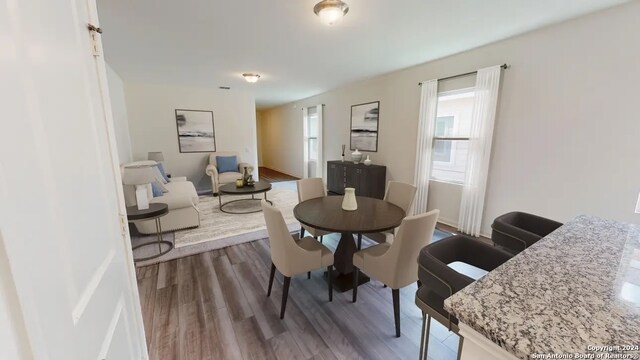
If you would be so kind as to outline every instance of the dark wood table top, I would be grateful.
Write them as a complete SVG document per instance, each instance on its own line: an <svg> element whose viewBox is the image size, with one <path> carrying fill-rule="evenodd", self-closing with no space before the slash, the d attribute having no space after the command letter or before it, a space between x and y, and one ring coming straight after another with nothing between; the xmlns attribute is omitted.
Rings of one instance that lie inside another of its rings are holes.
<svg viewBox="0 0 640 360"><path fill-rule="evenodd" d="M250 186L245 186L240 188L236 186L235 182L223 185L219 187L219 192L226 194L252 194L264 192L271 190L272 186L270 182L259 180L261 181L256 181L254 185Z"/></svg>
<svg viewBox="0 0 640 360"><path fill-rule="evenodd" d="M127 215L128 221L142 220L146 219L150 219L161 216L165 215L169 212L168 209L168 205L164 203L150 203L148 209L139 210L136 206L131 206L126 208Z"/></svg>
<svg viewBox="0 0 640 360"><path fill-rule="evenodd" d="M294 209L294 215L298 221L304 224L321 230L344 233L348 232L355 233L370 233L388 230L398 227L405 216L405 212L399 207L389 202L382 200L373 198L356 196L358 209L354 211L348 211L342 210L343 196L328 196L319 198L308 200L298 204Z"/></svg>

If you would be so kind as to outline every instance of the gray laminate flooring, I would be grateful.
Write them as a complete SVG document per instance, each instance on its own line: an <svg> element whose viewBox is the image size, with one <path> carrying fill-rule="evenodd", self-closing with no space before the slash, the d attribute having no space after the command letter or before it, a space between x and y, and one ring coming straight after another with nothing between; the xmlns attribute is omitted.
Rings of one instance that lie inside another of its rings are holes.
<svg viewBox="0 0 640 360"><path fill-rule="evenodd" d="M401 290L401 338L395 338L391 291L379 282L372 281L360 287L357 304L351 303L351 292L342 293L334 292L333 302L328 302L326 287L322 271L313 272L310 281L304 274L292 279L285 319L279 319L282 284L282 278L278 273L270 298L266 297L270 264L269 240L260 240L211 251L137 269L138 285L150 358L155 360L226 359L418 359L421 328L421 312L414 304L415 284ZM429 358L433 360L454 359L459 338L437 322L432 321ZM334 249L339 239L336 235L325 236L325 244Z"/></svg>

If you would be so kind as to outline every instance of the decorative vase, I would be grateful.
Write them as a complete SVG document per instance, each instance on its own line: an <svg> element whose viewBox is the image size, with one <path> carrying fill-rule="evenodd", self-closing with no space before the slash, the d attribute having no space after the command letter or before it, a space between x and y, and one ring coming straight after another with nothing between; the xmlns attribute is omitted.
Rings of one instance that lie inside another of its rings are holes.
<svg viewBox="0 0 640 360"><path fill-rule="evenodd" d="M343 210L348 211L353 211L357 210L357 203L355 193L355 188L345 188L345 194L343 198L342 207Z"/></svg>
<svg viewBox="0 0 640 360"><path fill-rule="evenodd" d="M356 164L358 164L362 159L363 155L357 148L351 155L352 161Z"/></svg>
<svg viewBox="0 0 640 360"><path fill-rule="evenodd" d="M246 165L243 170L244 170L242 176L242 185L249 185L249 177L251 176L248 171Z"/></svg>
<svg viewBox="0 0 640 360"><path fill-rule="evenodd" d="M367 158L363 161L364 165L368 166L371 165L372 162L370 158L369 159L369 155L367 155Z"/></svg>

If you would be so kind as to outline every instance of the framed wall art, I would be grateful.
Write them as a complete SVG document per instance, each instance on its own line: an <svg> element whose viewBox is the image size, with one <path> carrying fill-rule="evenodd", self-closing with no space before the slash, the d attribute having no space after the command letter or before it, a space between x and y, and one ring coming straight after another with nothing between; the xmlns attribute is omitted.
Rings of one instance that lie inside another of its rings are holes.
<svg viewBox="0 0 640 360"><path fill-rule="evenodd" d="M213 112L204 110L195 110L175 109L177 131L179 146L179 152L184 153L209 152L215 152L216 149Z"/></svg>
<svg viewBox="0 0 640 360"><path fill-rule="evenodd" d="M378 142L379 114L380 102L378 101L355 105L351 105L350 149L353 150L357 149L362 151L377 152Z"/></svg>

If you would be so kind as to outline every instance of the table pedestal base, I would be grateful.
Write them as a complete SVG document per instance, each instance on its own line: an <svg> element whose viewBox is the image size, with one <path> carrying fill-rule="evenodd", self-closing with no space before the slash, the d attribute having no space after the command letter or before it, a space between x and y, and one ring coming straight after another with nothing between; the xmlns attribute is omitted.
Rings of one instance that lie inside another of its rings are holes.
<svg viewBox="0 0 640 360"><path fill-rule="evenodd" d="M333 280L334 289L340 292L344 292L353 289L353 272L354 268L353 263L353 254L358 250L352 233L342 233L341 238L334 254L334 266L335 268ZM361 272L359 275L358 285L363 284L369 281L369 278Z"/></svg>
<svg viewBox="0 0 640 360"><path fill-rule="evenodd" d="M353 289L353 272L348 274L341 274L333 270L332 278L333 276L332 282L334 290L342 293ZM370 281L369 277L360 272L358 278L358 286L362 285ZM325 280L327 280L327 272L325 272L324 275Z"/></svg>

